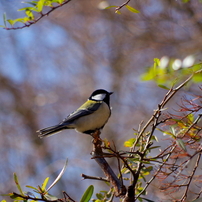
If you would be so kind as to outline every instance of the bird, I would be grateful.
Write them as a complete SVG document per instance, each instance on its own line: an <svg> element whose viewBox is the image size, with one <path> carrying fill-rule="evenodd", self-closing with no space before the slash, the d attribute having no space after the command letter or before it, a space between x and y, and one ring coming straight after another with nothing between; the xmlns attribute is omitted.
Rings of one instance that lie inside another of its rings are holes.
<svg viewBox="0 0 202 202"><path fill-rule="evenodd" d="M38 130L39 135L37 135L41 138L48 136L50 136L60 132L66 129L74 129L78 132L91 135L91 133L92 135L95 131L100 130L104 127L108 120L111 115L110 99L110 95L114 93L113 92L109 92L103 89L98 89L93 92L90 96L87 101L76 110L67 116L63 121L56 125Z"/></svg>

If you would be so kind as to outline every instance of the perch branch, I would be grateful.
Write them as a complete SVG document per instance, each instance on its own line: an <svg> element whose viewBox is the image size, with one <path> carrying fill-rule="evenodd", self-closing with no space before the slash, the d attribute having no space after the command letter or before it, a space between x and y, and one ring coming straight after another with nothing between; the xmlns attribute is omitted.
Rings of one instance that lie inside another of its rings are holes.
<svg viewBox="0 0 202 202"><path fill-rule="evenodd" d="M100 138L100 131L98 130L92 135L93 137L93 148L92 155L94 159L98 164L101 168L105 175L109 181L114 187L115 192L115 196L125 195L126 190L125 186L122 185L122 183L117 177L105 159L104 160L101 144L102 146L102 141ZM99 156L99 158L96 157Z"/></svg>

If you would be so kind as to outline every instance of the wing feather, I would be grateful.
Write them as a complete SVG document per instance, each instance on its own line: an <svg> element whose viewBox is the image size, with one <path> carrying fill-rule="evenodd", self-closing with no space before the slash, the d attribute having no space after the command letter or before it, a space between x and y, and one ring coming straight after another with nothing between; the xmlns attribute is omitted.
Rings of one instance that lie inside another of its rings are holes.
<svg viewBox="0 0 202 202"><path fill-rule="evenodd" d="M72 113L59 124L70 123L76 119L80 117L85 116L91 114L97 110L100 106L102 102L103 101L95 103L95 101L89 100L87 102L82 105L82 106Z"/></svg>

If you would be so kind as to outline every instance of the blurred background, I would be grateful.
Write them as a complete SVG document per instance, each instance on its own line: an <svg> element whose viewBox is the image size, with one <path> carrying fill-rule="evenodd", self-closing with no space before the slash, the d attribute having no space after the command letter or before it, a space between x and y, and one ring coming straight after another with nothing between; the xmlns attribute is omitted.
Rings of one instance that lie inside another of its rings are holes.
<svg viewBox="0 0 202 202"><path fill-rule="evenodd" d="M153 58L167 56L171 58L178 58L182 60L189 55L193 55L198 63L202 53L202 4L197 0L184 3L179 0L175 1L169 0L140 0L132 1L128 4L141 11L139 14L131 13L125 7L121 11L121 15L115 14L114 8L103 10L101 0L87 0L77 1L73 0L61 8L56 10L33 26L24 29L7 31L1 28L0 33L0 153L0 192L5 193L17 191L13 180L13 173L16 172L23 187L27 185L35 186L40 185L46 177L50 177L50 183L54 180L68 157L68 168L60 181L51 191L52 195L62 196L62 191L66 191L74 200L79 200L85 189L91 184L95 184L95 191L108 189L103 183L89 180L82 180L81 173L94 176L104 176L97 164L91 158L90 154L92 147L90 136L77 133L73 130L68 130L44 139L38 139L36 130L53 125L59 122L83 103L95 89L102 88L114 92L111 102L113 108L111 117L102 133L102 138L106 138L110 141L114 141L118 149L123 149L123 142L132 137L134 132L133 128L137 129L139 124L142 120L147 121L160 101L164 97L166 90L161 89L151 82L142 82L140 76L147 68L153 64ZM6 12L8 20L24 16L23 12L17 12L16 10L27 5L21 4L21 0L0 0L0 17ZM155 193L155 184L150 199L157 201L162 201L162 195ZM121 5L125 1L119 0L109 0L109 5ZM194 85L186 90L194 93L198 91L198 85ZM117 161L111 160L111 164L116 165ZM3 25L3 16L0 20L0 24Z"/></svg>

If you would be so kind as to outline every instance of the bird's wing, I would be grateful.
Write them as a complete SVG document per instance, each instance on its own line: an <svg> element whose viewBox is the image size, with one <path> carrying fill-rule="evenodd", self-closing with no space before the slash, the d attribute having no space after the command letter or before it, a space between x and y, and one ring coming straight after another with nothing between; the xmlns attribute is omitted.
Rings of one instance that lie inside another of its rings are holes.
<svg viewBox="0 0 202 202"><path fill-rule="evenodd" d="M79 108L64 119L60 124L63 124L69 122L67 123L71 122L80 117L88 115L92 113L98 109L102 103L102 101L95 103L95 101L94 101L89 100L85 103Z"/></svg>

